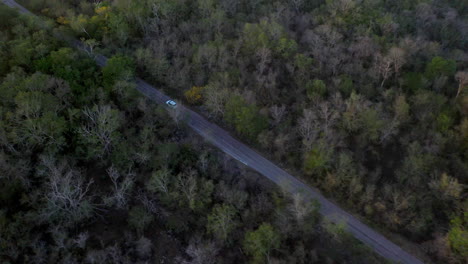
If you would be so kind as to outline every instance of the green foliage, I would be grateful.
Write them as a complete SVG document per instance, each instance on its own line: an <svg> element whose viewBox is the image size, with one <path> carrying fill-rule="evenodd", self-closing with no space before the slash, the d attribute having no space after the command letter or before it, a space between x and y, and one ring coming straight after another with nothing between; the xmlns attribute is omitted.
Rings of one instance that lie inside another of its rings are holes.
<svg viewBox="0 0 468 264"><path fill-rule="evenodd" d="M324 227L330 236L331 235L334 240L338 241L342 241L347 238L349 238L349 233L346 232L346 224L343 222L334 223L330 221L325 221L324 223Z"/></svg>
<svg viewBox="0 0 468 264"><path fill-rule="evenodd" d="M403 86L408 93L413 93L418 90L422 89L424 87L423 82L423 78L422 74L414 72L407 72L409 73L405 73L403 77Z"/></svg>
<svg viewBox="0 0 468 264"><path fill-rule="evenodd" d="M463 260L468 258L468 228L467 230L468 224L468 212L464 212L462 217L457 217L451 220L450 231L449 229L448 236L449 244L454 252Z"/></svg>
<svg viewBox="0 0 468 264"><path fill-rule="evenodd" d="M308 174L315 174L315 173L319 174L319 175L323 173L329 165L330 158L329 157L325 151L318 147L316 147L307 153L307 154L304 160L304 171Z"/></svg>
<svg viewBox="0 0 468 264"><path fill-rule="evenodd" d="M409 186L420 186L421 183L426 180L425 178L427 174L429 174L434 165L435 157L432 155L423 151L421 146L418 142L414 142L408 145L407 151L407 155L401 167L397 170L396 174L399 182L404 185Z"/></svg>
<svg viewBox="0 0 468 264"><path fill-rule="evenodd" d="M124 14L112 13L109 16L108 22L107 24L110 30L110 34L112 34L114 38L119 42L116 43L121 46L125 45L131 35L130 27L124 16Z"/></svg>
<svg viewBox="0 0 468 264"><path fill-rule="evenodd" d="M150 49L144 49L140 48L135 51L135 60L138 67L143 69L146 75L153 79L157 82L163 82L169 68L169 63L165 56L162 56L158 54L154 54Z"/></svg>
<svg viewBox="0 0 468 264"><path fill-rule="evenodd" d="M439 114L445 106L447 98L439 94L429 91L425 90L421 90L417 92L411 98L412 103L411 106L412 116L416 118L420 121L422 126L428 127L433 125L435 120Z"/></svg>
<svg viewBox="0 0 468 264"><path fill-rule="evenodd" d="M322 97L327 93L327 89L325 84L322 80L316 79L315 78L312 82L310 81L309 80L306 84L306 89L307 95L309 99L313 99L318 97Z"/></svg>
<svg viewBox="0 0 468 264"><path fill-rule="evenodd" d="M267 259L269 262L270 255L272 250L279 248L281 243L281 239L280 235L269 223L264 223L259 226L257 230L246 233L245 238L243 243L243 247L246 253L253 257L252 263L264 263Z"/></svg>
<svg viewBox="0 0 468 264"><path fill-rule="evenodd" d="M314 59L310 57L303 54L297 54L294 56L294 60L293 62L296 69L295 75L294 78L298 86L304 86L311 85L310 78L311 73L313 69L314 61Z"/></svg>
<svg viewBox="0 0 468 264"><path fill-rule="evenodd" d="M254 24L246 23L243 30L244 40L244 45L247 50L248 51L252 53L257 49L260 48L269 46L269 38L267 33L262 27L262 26L266 26L266 22L261 23L263 24Z"/></svg>
<svg viewBox="0 0 468 264"><path fill-rule="evenodd" d="M266 116L260 115L256 106L247 104L244 99L240 96L235 95L229 98L225 106L226 113L225 114L225 118L227 122L234 126L237 132L251 140L255 140L260 132L267 128L268 122Z"/></svg>
<svg viewBox="0 0 468 264"><path fill-rule="evenodd" d="M429 183L429 187L435 192L434 195L441 201L458 201L461 197L462 192L463 194L463 185L460 184L456 178L450 176L443 172L439 179L435 179Z"/></svg>
<svg viewBox="0 0 468 264"><path fill-rule="evenodd" d="M221 205L216 204L213 208L211 213L208 217L207 228L208 232L213 234L215 237L221 241L225 241L229 240L229 236L232 231L236 228L237 224L235 218L237 214L237 210L233 207L225 204Z"/></svg>
<svg viewBox="0 0 468 264"><path fill-rule="evenodd" d="M9 90L8 85L4 86L3 101L4 105L14 108L14 116L12 113L6 120L11 123L13 130L9 135L9 139L12 143L29 146L30 150L36 150L45 148L52 153L59 151L65 144L65 133L68 128L67 124L64 118L59 114L63 108L62 101L67 99L68 95L61 93L67 91L59 85L55 86L54 78L38 73L23 79Z"/></svg>
<svg viewBox="0 0 468 264"><path fill-rule="evenodd" d="M100 85L99 71L95 63L92 59L88 58L69 48L61 48L56 51L52 51L49 55L34 62L35 69L41 72L51 74L66 81L72 90L74 97L74 101L79 105L87 104L90 100L94 99L99 90L95 89Z"/></svg>
<svg viewBox="0 0 468 264"><path fill-rule="evenodd" d="M342 75L340 76L340 80L339 87L338 85L339 90L345 98L349 97L352 92L354 88L353 82L351 78L347 75Z"/></svg>
<svg viewBox="0 0 468 264"><path fill-rule="evenodd" d="M296 54L294 58L294 63L295 67L297 67L300 72L307 72L311 70L314 63L314 59L310 57L303 54Z"/></svg>
<svg viewBox="0 0 468 264"><path fill-rule="evenodd" d="M188 17L189 13L193 11L192 6L187 0L158 0L158 4L157 15L171 22L172 23L177 24L181 20ZM151 5L151 1L147 2ZM151 6L148 7L151 9Z"/></svg>
<svg viewBox="0 0 468 264"><path fill-rule="evenodd" d="M108 59L106 66L102 70L103 78L103 82L106 87L112 87L116 82L120 80L124 80L128 81L133 79L135 75L135 66L133 60L129 57L120 55L116 55Z"/></svg>
<svg viewBox="0 0 468 264"><path fill-rule="evenodd" d="M274 49L277 54L284 58L289 58L297 52L298 46L296 42L294 40L286 38L280 38L274 46Z"/></svg>
<svg viewBox="0 0 468 264"><path fill-rule="evenodd" d="M362 131L361 135L372 142L376 142L379 138L381 130L383 129L385 124L383 120L380 118L379 114L380 113L373 109L366 109L360 113L359 119L361 124L362 124Z"/></svg>
<svg viewBox="0 0 468 264"><path fill-rule="evenodd" d="M0 17L2 18L0 21L0 30L4 31L9 29L15 24L15 20L18 16L18 13L14 10L10 8L5 5L0 5Z"/></svg>
<svg viewBox="0 0 468 264"><path fill-rule="evenodd" d="M32 43L28 40L17 40L10 43L11 46L12 44L11 51L12 60L11 64L24 66L28 66L31 65L34 53L34 47Z"/></svg>
<svg viewBox="0 0 468 264"><path fill-rule="evenodd" d="M298 48L296 41L288 37L284 28L278 23L275 21L264 19L259 22L254 24L248 23L245 24L242 32L243 46L247 53L253 54L254 53L261 48L268 48L274 51L277 56L281 58L290 58L295 54Z"/></svg>
<svg viewBox="0 0 468 264"><path fill-rule="evenodd" d="M447 113L440 113L437 118L436 121L437 130L443 133L447 132L453 125L454 121L454 119Z"/></svg>
<svg viewBox="0 0 468 264"><path fill-rule="evenodd" d="M427 64L426 68L425 75L428 79L433 80L437 77L441 76L445 76L450 77L454 75L456 71L456 62L453 60L446 60L440 56L436 56Z"/></svg>
<svg viewBox="0 0 468 264"><path fill-rule="evenodd" d="M148 212L147 213L146 209L140 206L135 206L130 209L128 216L128 219L127 219L129 226L136 230L136 232L140 235L142 235L145 229L150 225L154 218L154 216Z"/></svg>

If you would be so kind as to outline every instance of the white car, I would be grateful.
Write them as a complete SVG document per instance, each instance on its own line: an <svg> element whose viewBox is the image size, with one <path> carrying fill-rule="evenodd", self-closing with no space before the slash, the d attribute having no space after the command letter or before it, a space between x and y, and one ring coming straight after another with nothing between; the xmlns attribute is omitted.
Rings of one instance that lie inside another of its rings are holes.
<svg viewBox="0 0 468 264"><path fill-rule="evenodd" d="M172 100L168 100L167 102L166 100L166 105L167 105L172 108L174 108L178 105L177 104L176 102Z"/></svg>

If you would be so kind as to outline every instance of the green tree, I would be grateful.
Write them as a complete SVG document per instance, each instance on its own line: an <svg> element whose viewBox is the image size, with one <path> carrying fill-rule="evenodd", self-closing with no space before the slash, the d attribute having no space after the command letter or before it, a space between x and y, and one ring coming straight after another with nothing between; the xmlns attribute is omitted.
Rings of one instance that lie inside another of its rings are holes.
<svg viewBox="0 0 468 264"><path fill-rule="evenodd" d="M70 26L77 34L82 35L83 33L88 37L90 37L90 35L87 30L89 20L88 16L81 14L80 14L76 16L71 16L70 19L69 24Z"/></svg>
<svg viewBox="0 0 468 264"><path fill-rule="evenodd" d="M269 38L267 34L262 28L259 24L254 24L246 23L244 26L243 32L244 38L244 46L247 52L252 53L254 53L256 49L269 46Z"/></svg>
<svg viewBox="0 0 468 264"><path fill-rule="evenodd" d="M131 34L130 26L129 25L124 15L122 14L117 13L113 12L114 13L110 13L107 25L109 28L114 40L116 40L118 44L122 46L126 44Z"/></svg>
<svg viewBox="0 0 468 264"><path fill-rule="evenodd" d="M321 175L329 168L331 159L331 155L333 150L328 147L324 141L320 140L310 151L305 154L304 163L304 170L308 175L316 174Z"/></svg>
<svg viewBox="0 0 468 264"><path fill-rule="evenodd" d="M233 207L227 204L219 205L217 203L214 207L210 215L208 215L207 229L209 233L212 233L218 240L225 241L229 240L229 235L234 229L237 225L235 218L237 214L237 210Z"/></svg>
<svg viewBox="0 0 468 264"><path fill-rule="evenodd" d="M311 73L313 69L314 61L314 59L303 54L296 54L294 58L294 64L295 68L294 77L295 81L298 86L302 86L306 85L307 80L309 80Z"/></svg>
<svg viewBox="0 0 468 264"><path fill-rule="evenodd" d="M311 83L310 81L306 83L306 87L307 95L309 99L313 99L317 97L321 97L325 95L327 91L325 83L321 80L317 79L314 79Z"/></svg>
<svg viewBox="0 0 468 264"><path fill-rule="evenodd" d="M449 113L440 113L437 118L436 120L436 124L437 130L443 133L447 132L452 126L454 122L453 118L451 117Z"/></svg>
<svg viewBox="0 0 468 264"><path fill-rule="evenodd" d="M451 223L451 227L448 233L448 238L449 244L455 253L463 260L468 259L468 228L467 230L468 222L468 212L463 212L463 218L459 217L452 219Z"/></svg>
<svg viewBox="0 0 468 264"><path fill-rule="evenodd" d="M247 104L244 99L240 96L232 96L227 102L225 108L225 118L227 122L234 126L237 132L251 140L255 140L260 132L267 128L268 122L266 117L260 114L256 106Z"/></svg>
<svg viewBox="0 0 468 264"><path fill-rule="evenodd" d="M253 257L253 263L264 263L265 259L269 261L272 250L279 248L281 241L280 235L271 225L267 223L263 223L257 230L253 231L247 232L243 243L243 247L246 252Z"/></svg>
<svg viewBox="0 0 468 264"><path fill-rule="evenodd" d="M380 133L384 126L384 121L380 118L379 114L380 114L377 110L369 108L360 113L359 115L360 123L362 126L362 130L361 134L363 138L367 139L372 142L376 142L379 137Z"/></svg>
<svg viewBox="0 0 468 264"><path fill-rule="evenodd" d="M340 80L339 85L338 87L340 91L345 98L349 97L353 90L354 86L353 87L353 83L352 79L347 75L345 74L340 76Z"/></svg>
<svg viewBox="0 0 468 264"><path fill-rule="evenodd" d="M133 79L135 75L135 66L133 61L130 57L119 55L117 55L110 58L107 62L106 66L102 69L103 77L103 82L106 87L112 87L116 81L124 80L128 81Z"/></svg>
<svg viewBox="0 0 468 264"><path fill-rule="evenodd" d="M436 56L427 64L425 74L428 79L433 80L438 77L441 76L445 76L449 77L454 75L456 71L456 62L453 60L446 60L440 56Z"/></svg>
<svg viewBox="0 0 468 264"><path fill-rule="evenodd" d="M16 121L18 124L14 132L11 139L18 144L26 144L30 147L41 147L46 148L52 153L61 149L65 143L65 139L64 134L67 128L67 124L65 120L59 113L63 106L59 99L50 93L55 91L47 91L50 85L47 83L54 79L38 73L26 79L17 88L24 90L17 93L14 99L16 107ZM42 91L30 91L36 87L41 87Z"/></svg>
<svg viewBox="0 0 468 264"><path fill-rule="evenodd" d="M276 42L274 46L274 50L277 54L286 59L289 58L297 52L298 46L296 42L294 40L285 37L281 38Z"/></svg>
<svg viewBox="0 0 468 264"><path fill-rule="evenodd" d="M154 218L154 216L149 213L146 209L140 206L135 206L130 209L127 221L128 221L129 226L135 229L138 234L138 235L142 235L145 229L150 225Z"/></svg>
<svg viewBox="0 0 468 264"><path fill-rule="evenodd" d="M326 231L332 238L334 240L338 242L344 242L344 240L349 239L351 238L350 234L346 231L346 224L343 222L334 223L328 220L323 223L323 226Z"/></svg>
<svg viewBox="0 0 468 264"><path fill-rule="evenodd" d="M0 5L0 17L2 17L2 19L0 21L0 30L4 31L5 30L11 29L14 25L15 23L15 19L17 18L18 14L16 11L16 10L10 8L5 5Z"/></svg>
<svg viewBox="0 0 468 264"><path fill-rule="evenodd" d="M28 39L23 39L21 40L15 40L11 42L10 43L11 47L10 52L12 59L11 64L14 65L19 65L27 67L31 65L33 59L34 53L34 47L30 40Z"/></svg>
<svg viewBox="0 0 468 264"><path fill-rule="evenodd" d="M407 92L412 93L423 88L424 87L424 83L422 74L414 72L408 72L403 75L403 86Z"/></svg>

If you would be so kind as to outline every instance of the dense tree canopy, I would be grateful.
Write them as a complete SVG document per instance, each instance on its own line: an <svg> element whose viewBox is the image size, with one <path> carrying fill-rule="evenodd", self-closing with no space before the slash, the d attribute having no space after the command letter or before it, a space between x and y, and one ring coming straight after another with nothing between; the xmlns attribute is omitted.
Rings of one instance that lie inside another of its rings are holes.
<svg viewBox="0 0 468 264"><path fill-rule="evenodd" d="M221 122L270 158L291 169L299 177L322 190L329 197L388 232L396 233L420 252L441 263L466 263L466 222L468 171L468 91L467 87L468 5L466 1L428 0L294 0L286 1L208 0L80 1L20 0L35 12L53 20L58 30L84 40L87 45L111 58L107 67L100 71L92 59L63 46L27 18L20 18L0 5L0 46L1 106L0 155L8 166L6 176L18 175L2 189L12 189L7 197L17 197L40 177L35 168L42 152L54 155L54 164L67 164L62 172L73 171L82 186L87 186L91 176L78 169L89 163L105 172L113 164L121 175L133 175L135 170L144 175L138 182L149 181L143 193L158 196L158 200L167 209L157 212L166 217L168 227L184 238L187 254L195 261L210 263L219 251L212 249L238 242L245 246L244 235L230 230L244 220L246 232L255 232L264 221L279 233L286 229L292 233L281 234L280 249L271 251L272 262L285 256L319 262L326 258L322 251L312 252L304 250L315 241L311 231L299 241L292 239L299 228L278 228L277 223L292 223L279 213L273 222L261 208L262 199L249 197L244 208L228 202L243 199L236 189L220 195L213 186L234 184L217 180L216 163L199 168L211 154L202 157L197 151L170 141L182 142L182 130L176 133L167 116L138 100L133 93L133 77L138 74L177 98L185 100L214 121ZM119 178L114 184L111 197L123 197L132 190ZM155 213L145 206L145 211L132 203L133 216ZM257 249L247 254L252 260L263 261ZM348 240L329 235L330 240L343 246ZM346 254L332 252L338 262L351 257ZM188 230L195 226L202 230L188 239ZM43 192L51 192L49 180L43 180ZM0 219L11 218L11 213L0 211ZM113 181L103 171L100 180ZM148 225L159 223L157 219L148 221ZM132 228L147 235L141 227ZM295 246L284 249L291 240Z"/></svg>

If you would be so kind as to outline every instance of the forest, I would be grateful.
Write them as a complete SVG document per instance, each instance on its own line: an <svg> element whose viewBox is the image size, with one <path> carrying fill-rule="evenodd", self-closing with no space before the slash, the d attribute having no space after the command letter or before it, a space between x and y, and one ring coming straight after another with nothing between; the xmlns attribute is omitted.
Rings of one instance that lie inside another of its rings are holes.
<svg viewBox="0 0 468 264"><path fill-rule="evenodd" d="M87 1L83 0L23 0L17 1L47 21L47 29L39 28L32 18L22 17L6 7L0 5L0 147L0 260L12 262L129 263L152 261L182 263L377 263L384 262L345 232L343 226L332 224L317 214L319 204L306 202L299 196L290 196L261 177L201 141L182 124L175 123L164 110L146 100L135 91L134 77L138 75L233 133L268 158L324 193L328 197L427 263L466 263L468 259L468 198L466 188L468 181L468 2L461 0L144 0ZM91 52L78 52L52 36L58 32L80 39ZM106 67L99 69L91 58L96 52L111 57Z"/></svg>

